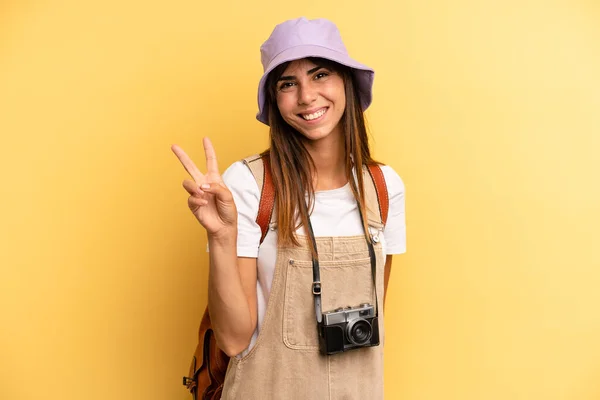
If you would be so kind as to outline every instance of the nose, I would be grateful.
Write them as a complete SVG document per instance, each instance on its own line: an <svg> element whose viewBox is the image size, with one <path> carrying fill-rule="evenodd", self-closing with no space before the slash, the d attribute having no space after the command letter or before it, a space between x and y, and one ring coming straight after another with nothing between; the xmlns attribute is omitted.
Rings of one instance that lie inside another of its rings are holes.
<svg viewBox="0 0 600 400"><path fill-rule="evenodd" d="M313 86L309 83L305 83L307 84L303 84L299 87L298 100L299 105L307 105L313 103L317 98L317 92Z"/></svg>

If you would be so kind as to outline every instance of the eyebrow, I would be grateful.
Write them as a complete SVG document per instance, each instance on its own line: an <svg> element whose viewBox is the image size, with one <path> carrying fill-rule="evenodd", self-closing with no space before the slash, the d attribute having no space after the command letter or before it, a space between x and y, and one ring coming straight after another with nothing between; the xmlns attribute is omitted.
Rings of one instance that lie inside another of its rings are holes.
<svg viewBox="0 0 600 400"><path fill-rule="evenodd" d="M316 66L316 67L311 69L307 71L307 75L309 75L317 71L322 68L323 68L327 69L327 67L321 66ZM293 76L281 76L278 80L278 82L281 81L293 80L297 77Z"/></svg>

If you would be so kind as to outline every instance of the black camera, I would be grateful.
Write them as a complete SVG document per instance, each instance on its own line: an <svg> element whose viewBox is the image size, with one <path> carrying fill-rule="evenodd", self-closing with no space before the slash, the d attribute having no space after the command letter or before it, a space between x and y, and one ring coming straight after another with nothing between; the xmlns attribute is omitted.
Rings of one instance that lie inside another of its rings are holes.
<svg viewBox="0 0 600 400"><path fill-rule="evenodd" d="M319 325L319 345L321 353L330 355L358 348L375 346L379 345L379 332L378 319L375 315L375 308L370 304L362 304L357 307L353 307L339 308L333 311L325 312L322 315L322 321Z"/></svg>

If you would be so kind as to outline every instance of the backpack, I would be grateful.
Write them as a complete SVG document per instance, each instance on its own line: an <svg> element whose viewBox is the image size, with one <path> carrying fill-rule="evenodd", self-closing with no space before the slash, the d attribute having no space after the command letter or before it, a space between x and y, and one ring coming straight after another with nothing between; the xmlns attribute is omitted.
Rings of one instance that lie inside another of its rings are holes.
<svg viewBox="0 0 600 400"><path fill-rule="evenodd" d="M217 346L211 324L208 308L206 306L200 325L198 336L198 342L189 370L188 376L183 377L183 384L191 393L194 400L220 400L226 372L229 361L229 357ZM261 229L260 246L267 234L273 213L275 202L275 191L272 179L269 156L264 154L245 158L243 161L251 171L261 191L258 214L256 220ZM365 185L372 184L377 197L378 211L382 224L386 225L389 208L389 198L384 176L379 165L375 164L366 167L371 178L371 182L365 181ZM367 204L374 204L374 199L367 199Z"/></svg>

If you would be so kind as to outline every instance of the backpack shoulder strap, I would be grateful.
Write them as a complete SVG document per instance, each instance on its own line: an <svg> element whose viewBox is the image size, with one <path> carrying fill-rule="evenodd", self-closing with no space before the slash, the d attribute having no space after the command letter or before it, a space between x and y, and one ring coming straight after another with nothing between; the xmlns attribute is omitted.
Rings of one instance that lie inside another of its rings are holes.
<svg viewBox="0 0 600 400"><path fill-rule="evenodd" d="M381 223L385 226L387 222L389 209L389 198L388 191L384 175L380 165L378 164L373 164L366 167L368 171L375 190L376 197L379 210L379 219Z"/></svg>
<svg viewBox="0 0 600 400"><path fill-rule="evenodd" d="M264 241L273 215L273 211L275 203L275 192L271 172L269 155L256 155L247 158L242 161L246 164L252 173L261 191L259 206L256 222L261 227L261 236L259 246Z"/></svg>
<svg viewBox="0 0 600 400"><path fill-rule="evenodd" d="M383 230L387 222L389 207L389 199L387 187L381 166L378 164L371 164L373 165L363 166L363 176L365 200L366 203L368 224L378 230Z"/></svg>

